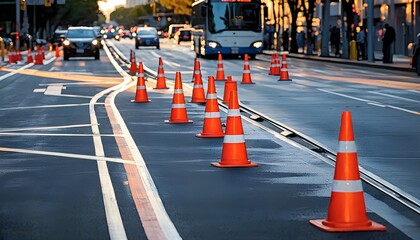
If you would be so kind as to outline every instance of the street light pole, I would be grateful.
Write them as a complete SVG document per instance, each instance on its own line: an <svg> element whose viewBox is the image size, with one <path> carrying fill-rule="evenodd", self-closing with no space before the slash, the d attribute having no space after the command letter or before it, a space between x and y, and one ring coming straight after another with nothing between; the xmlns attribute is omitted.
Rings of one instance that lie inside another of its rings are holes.
<svg viewBox="0 0 420 240"><path fill-rule="evenodd" d="M374 25L374 0L367 0L368 7L367 8L367 27L368 31L367 34L368 62L374 62L374 40L375 42L374 35L375 32Z"/></svg>
<svg viewBox="0 0 420 240"><path fill-rule="evenodd" d="M20 0L16 0L16 34L17 32L16 39L16 46L15 46L18 51L20 48L20 39L19 35L20 29Z"/></svg>

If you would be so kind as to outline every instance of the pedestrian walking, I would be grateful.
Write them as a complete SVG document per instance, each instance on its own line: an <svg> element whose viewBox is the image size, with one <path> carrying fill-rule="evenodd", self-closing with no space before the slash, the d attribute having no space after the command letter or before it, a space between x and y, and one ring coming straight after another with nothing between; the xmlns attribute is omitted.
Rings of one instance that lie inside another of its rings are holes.
<svg viewBox="0 0 420 240"><path fill-rule="evenodd" d="M301 31L297 34L296 41L298 48L299 49L303 48L302 49L302 52L304 52L305 38L305 34L303 30Z"/></svg>
<svg viewBox="0 0 420 240"><path fill-rule="evenodd" d="M385 24L385 27L383 37L382 39L383 43L383 63L393 63L393 48L396 36L394 28L389 25L390 24Z"/></svg>
<svg viewBox="0 0 420 240"><path fill-rule="evenodd" d="M357 53L357 57L358 61L360 56L362 60L366 60L366 50L365 52L366 46L366 35L364 30L363 27L358 27L356 28L357 34L356 38L358 54Z"/></svg>

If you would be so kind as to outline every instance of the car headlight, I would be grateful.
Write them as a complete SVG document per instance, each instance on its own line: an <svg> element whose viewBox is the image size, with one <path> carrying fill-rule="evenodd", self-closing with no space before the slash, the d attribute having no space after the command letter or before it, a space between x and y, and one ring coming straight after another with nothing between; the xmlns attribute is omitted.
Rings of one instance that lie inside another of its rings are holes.
<svg viewBox="0 0 420 240"><path fill-rule="evenodd" d="M98 43L98 42L95 38L92 42L93 45L97 45Z"/></svg>
<svg viewBox="0 0 420 240"><path fill-rule="evenodd" d="M221 47L221 45L219 43L210 41L208 42L208 46L212 48Z"/></svg>
<svg viewBox="0 0 420 240"><path fill-rule="evenodd" d="M66 40L63 41L63 43L65 46L69 46L70 45L70 41L66 39Z"/></svg>
<svg viewBox="0 0 420 240"><path fill-rule="evenodd" d="M254 48L258 48L262 47L263 44L262 41L257 41L255 42L254 42L250 45Z"/></svg>
<svg viewBox="0 0 420 240"><path fill-rule="evenodd" d="M107 39L107 35L106 34L102 36L104 37L102 38Z"/></svg>
<svg viewBox="0 0 420 240"><path fill-rule="evenodd" d="M116 34L115 39L119 39L120 38L118 34L117 36Z"/></svg>
<svg viewBox="0 0 420 240"><path fill-rule="evenodd" d="M136 37L136 33L132 33L132 37Z"/></svg>

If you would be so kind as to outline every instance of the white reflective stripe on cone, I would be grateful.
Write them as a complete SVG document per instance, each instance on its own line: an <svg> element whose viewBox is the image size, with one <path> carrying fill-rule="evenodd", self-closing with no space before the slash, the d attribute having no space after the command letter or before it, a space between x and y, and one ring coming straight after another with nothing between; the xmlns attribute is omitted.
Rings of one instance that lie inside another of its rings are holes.
<svg viewBox="0 0 420 240"><path fill-rule="evenodd" d="M200 74L200 70L196 70L195 72L194 70L194 74Z"/></svg>
<svg viewBox="0 0 420 240"><path fill-rule="evenodd" d="M244 135L226 135L225 134L223 143L245 143Z"/></svg>
<svg viewBox="0 0 420 240"><path fill-rule="evenodd" d="M222 61L218 61L218 64L222 64L223 62Z"/></svg>
<svg viewBox="0 0 420 240"><path fill-rule="evenodd" d="M182 94L183 93L183 89L174 89L174 94Z"/></svg>
<svg viewBox="0 0 420 240"><path fill-rule="evenodd" d="M334 192L348 192L346 193L353 192L363 192L363 190L361 180L335 180L333 181L332 190Z"/></svg>
<svg viewBox="0 0 420 240"><path fill-rule="evenodd" d="M217 99L217 94L207 94L207 99Z"/></svg>
<svg viewBox="0 0 420 240"><path fill-rule="evenodd" d="M283 61L282 64L287 64L287 61Z"/></svg>
<svg viewBox="0 0 420 240"><path fill-rule="evenodd" d="M140 90L146 89L146 86L137 86L137 89Z"/></svg>
<svg viewBox="0 0 420 240"><path fill-rule="evenodd" d="M203 88L203 85L199 84L197 84L192 87L194 88Z"/></svg>
<svg viewBox="0 0 420 240"><path fill-rule="evenodd" d="M249 65L249 62L245 62L244 65Z"/></svg>
<svg viewBox="0 0 420 240"><path fill-rule="evenodd" d="M138 77L144 77L144 74L142 73L137 74Z"/></svg>
<svg viewBox="0 0 420 240"><path fill-rule="evenodd" d="M205 118L220 118L220 113L218 112L205 112Z"/></svg>
<svg viewBox="0 0 420 240"><path fill-rule="evenodd" d="M339 153L356 153L357 151L355 141L339 141L338 152Z"/></svg>
<svg viewBox="0 0 420 240"><path fill-rule="evenodd" d="M228 115L226 116L230 117L241 116L240 111L239 109L229 109L228 111Z"/></svg>
<svg viewBox="0 0 420 240"><path fill-rule="evenodd" d="M222 71L224 69L222 68L217 68L217 71Z"/></svg>
<svg viewBox="0 0 420 240"><path fill-rule="evenodd" d="M243 73L250 73L250 70L244 70Z"/></svg>
<svg viewBox="0 0 420 240"><path fill-rule="evenodd" d="M287 72L287 68L283 68L282 66L281 71L283 72Z"/></svg>
<svg viewBox="0 0 420 240"><path fill-rule="evenodd" d="M185 108L185 104L172 104L172 108Z"/></svg>
<svg viewBox="0 0 420 240"><path fill-rule="evenodd" d="M164 77L164 74L158 74L158 77Z"/></svg>

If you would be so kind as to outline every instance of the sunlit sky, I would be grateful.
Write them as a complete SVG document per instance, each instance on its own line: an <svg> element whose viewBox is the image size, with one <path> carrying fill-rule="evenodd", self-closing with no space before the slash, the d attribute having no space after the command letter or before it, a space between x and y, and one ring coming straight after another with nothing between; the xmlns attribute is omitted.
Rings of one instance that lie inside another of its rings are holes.
<svg viewBox="0 0 420 240"><path fill-rule="evenodd" d="M120 5L124 5L126 4L126 0L105 0L101 1L98 1L98 5L100 9L104 14L107 18L107 20L109 20L109 16L112 11L114 11L115 7Z"/></svg>

